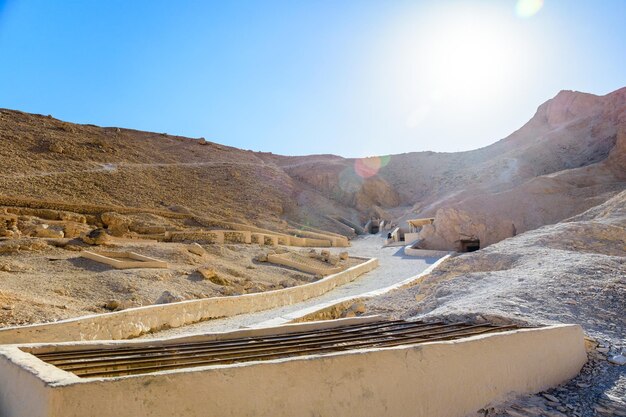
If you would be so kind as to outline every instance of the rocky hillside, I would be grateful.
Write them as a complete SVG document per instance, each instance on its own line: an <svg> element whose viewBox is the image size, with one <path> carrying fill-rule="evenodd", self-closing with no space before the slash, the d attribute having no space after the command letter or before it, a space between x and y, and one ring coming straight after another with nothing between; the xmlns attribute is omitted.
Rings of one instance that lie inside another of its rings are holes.
<svg viewBox="0 0 626 417"><path fill-rule="evenodd" d="M469 152L449 153L424 152L359 159L348 159L332 155L292 157L246 151L205 141L157 133L65 123L51 117L6 110L0 111L0 195L80 203L107 204L181 211L190 210L204 216L273 228L304 224L348 234L349 230L330 219L342 217L358 224L371 216L399 219L435 215L435 225L425 228L422 238L427 248L449 248L461 235L479 238L483 246L524 231L567 218L606 200L626 187L626 87L603 97L565 90L539 107L534 117L518 131L490 146Z"/></svg>
<svg viewBox="0 0 626 417"><path fill-rule="evenodd" d="M277 162L292 177L309 184L326 196L365 211L374 204L384 208L394 217L436 217L435 224L422 232L423 246L434 249L451 249L460 236L479 238L484 246L521 232L564 219L602 202L626 188L626 87L602 97L578 92L564 91L540 106L532 119L516 132L490 146L469 152L451 153L420 152L369 159L369 165L379 169L365 170L365 176L358 176L360 160L341 159L336 157L322 159L318 156L295 158L277 158Z"/></svg>
<svg viewBox="0 0 626 417"><path fill-rule="evenodd" d="M9 110L0 110L0 197L22 197L48 201L59 201L67 203L108 205L190 212L217 219L277 228L285 228L285 219L306 221L310 216L306 207L302 207L297 197L306 195L307 191L294 182L281 168L261 158L258 154L197 139L118 128L105 128L67 123L48 116L30 114ZM313 193L311 200L323 208L322 215L312 216L313 223L323 224L325 212L353 218L357 212L346 207L336 207L335 203Z"/></svg>

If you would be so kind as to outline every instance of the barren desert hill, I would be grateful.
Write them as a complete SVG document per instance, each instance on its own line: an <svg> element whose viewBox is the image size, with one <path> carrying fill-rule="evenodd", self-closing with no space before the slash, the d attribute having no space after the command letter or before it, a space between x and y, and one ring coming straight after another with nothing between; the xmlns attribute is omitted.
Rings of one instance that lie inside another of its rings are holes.
<svg viewBox="0 0 626 417"><path fill-rule="evenodd" d="M168 210L190 210L207 217L261 225L281 226L286 213L296 213L292 217L299 218L297 204L294 200L297 191L291 178L280 168L259 158L256 153L205 141L163 134L116 128L106 128L68 123L50 117L3 109L0 113L0 162L2 169L0 176L0 196L22 197L82 204L86 203ZM334 202L321 200L327 211L332 211ZM351 210L341 208L337 214L352 216Z"/></svg>
<svg viewBox="0 0 626 417"><path fill-rule="evenodd" d="M442 215L438 230L429 231L433 246L448 238L441 225L445 222L457 233L455 222L472 216L502 219L510 232L512 223L521 231L565 219L605 200L626 187L623 135L626 128L626 87L604 96L565 91L540 106L532 119L513 134L489 146L474 151L451 153L420 152L361 159L345 158L336 155L284 156L243 150L206 141L159 133L67 123L50 117L0 109L0 165L0 196L145 208L175 211L186 210L216 219L236 221L274 229L303 224L349 234L349 229L330 219L341 217L358 224L373 216L399 218ZM508 215L517 201L530 201L530 206L518 205L515 216ZM492 240L496 242L507 235L497 232ZM454 215L445 215L447 209L456 210ZM487 211L481 201L490 203Z"/></svg>
<svg viewBox="0 0 626 417"><path fill-rule="evenodd" d="M370 158L370 166L381 166L375 175L364 178L357 176L359 160L334 158L323 163L318 156L297 159L285 158L277 161L294 179L309 184L327 196L351 205L362 211L373 205L378 205L388 210L397 219L416 217L436 217L435 225L426 229L421 237L425 246L434 249L450 249L453 242L463 235L476 237L487 245L521 232L557 222L603 202L626 187L626 87L604 96L570 91L562 91L539 107L532 119L509 136L489 146L468 152L448 153L421 152Z"/></svg>
<svg viewBox="0 0 626 417"><path fill-rule="evenodd" d="M602 203L626 188L626 88L603 97L561 92L554 100L542 105L529 124L503 141L514 145L505 155L519 166L514 180L508 183L496 180L490 188L487 181L481 181L482 186L470 187L455 195L436 202L425 211L436 216L434 225L426 227L420 237L425 247L447 249L458 236L471 236L479 239L485 246L516 234L560 221ZM538 126L544 130L544 134L530 135ZM581 105L577 100L580 96L584 99Z"/></svg>
<svg viewBox="0 0 626 417"><path fill-rule="evenodd" d="M615 145L618 128L626 125L626 87L604 96L570 91L562 91L539 107L534 117L522 127L507 137L486 147L471 151L450 153L417 152L386 156L379 171L371 177L382 181L397 193L402 205L412 205L416 202L425 207L450 194L478 187L482 190L500 191L522 183L531 178L564 170L588 165L604 160ZM310 183L329 195L341 194L339 175L346 169L354 169L357 160L333 157L325 160L316 155L308 157L291 157L277 158L277 163L291 175ZM395 202L390 201L389 208Z"/></svg>

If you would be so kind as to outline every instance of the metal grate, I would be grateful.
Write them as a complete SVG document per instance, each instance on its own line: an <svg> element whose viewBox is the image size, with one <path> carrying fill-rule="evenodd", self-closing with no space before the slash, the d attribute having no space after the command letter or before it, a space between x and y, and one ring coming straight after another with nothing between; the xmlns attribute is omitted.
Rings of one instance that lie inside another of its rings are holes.
<svg viewBox="0 0 626 417"><path fill-rule="evenodd" d="M82 377L113 377L148 373L167 370L252 361L257 361L313 354L321 354L367 348L389 347L402 345L455 339L487 333L504 331L519 328L514 325L499 326L491 324L480 324L429 322L410 322L397 320L395 321L380 321L307 331L221 340L192 342L160 345L137 344L89 350L69 350L46 353L32 353L41 360Z"/></svg>

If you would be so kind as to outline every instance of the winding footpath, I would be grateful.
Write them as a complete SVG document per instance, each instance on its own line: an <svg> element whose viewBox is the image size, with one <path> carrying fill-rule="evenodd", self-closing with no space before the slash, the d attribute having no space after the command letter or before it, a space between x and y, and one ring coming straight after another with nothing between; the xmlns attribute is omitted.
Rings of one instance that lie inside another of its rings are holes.
<svg viewBox="0 0 626 417"><path fill-rule="evenodd" d="M436 262L438 258L407 257L403 253L403 246L383 248L384 240L380 235L368 235L353 240L347 250L352 255L379 258L379 267L374 270L363 275L350 283L335 289L321 296L291 305L249 314L244 314L226 318L212 320L144 335L143 338L162 338L186 336L205 333L229 331L247 327L262 327L282 324L291 320L286 317L297 315L301 311L316 309L348 297L354 297L394 285L422 272ZM346 248L335 248L336 253Z"/></svg>

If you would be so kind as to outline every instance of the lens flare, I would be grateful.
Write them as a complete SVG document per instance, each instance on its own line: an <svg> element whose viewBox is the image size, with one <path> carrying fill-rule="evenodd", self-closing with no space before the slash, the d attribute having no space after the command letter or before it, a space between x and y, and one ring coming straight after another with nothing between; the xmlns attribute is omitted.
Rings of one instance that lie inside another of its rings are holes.
<svg viewBox="0 0 626 417"><path fill-rule="evenodd" d="M357 192L362 188L363 178L359 177L351 167L348 167L341 172L338 180L338 184L341 190L345 193L352 193Z"/></svg>
<svg viewBox="0 0 626 417"><path fill-rule="evenodd" d="M543 6L543 0L518 0L515 7L516 13L519 17L526 18L530 17L536 14Z"/></svg>
<svg viewBox="0 0 626 417"><path fill-rule="evenodd" d="M355 161L354 170L357 175L362 178L368 178L373 176L377 174L381 168L387 165L390 161L390 157L388 154L387 156L362 158Z"/></svg>

